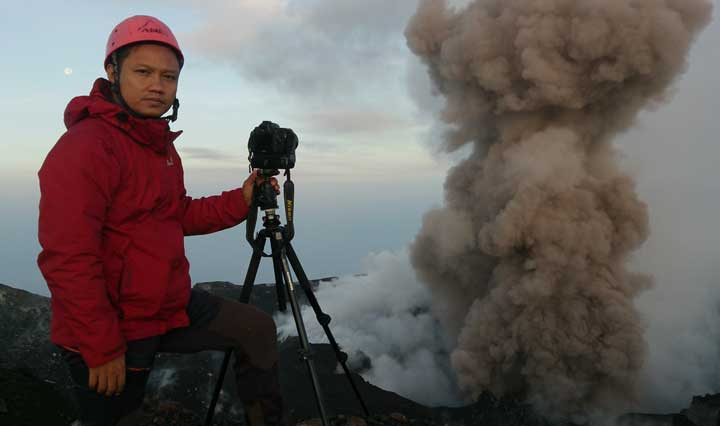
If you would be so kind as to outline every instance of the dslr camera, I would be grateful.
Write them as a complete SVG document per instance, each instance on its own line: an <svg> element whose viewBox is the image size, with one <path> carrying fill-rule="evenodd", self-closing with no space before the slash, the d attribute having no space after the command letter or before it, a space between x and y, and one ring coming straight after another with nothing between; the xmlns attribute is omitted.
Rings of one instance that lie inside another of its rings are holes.
<svg viewBox="0 0 720 426"><path fill-rule="evenodd" d="M270 121L264 121L251 132L248 143L249 157L251 168L264 170L277 169L290 169L294 167L296 159L295 152L298 145L298 138L292 129L279 127L279 125Z"/></svg>

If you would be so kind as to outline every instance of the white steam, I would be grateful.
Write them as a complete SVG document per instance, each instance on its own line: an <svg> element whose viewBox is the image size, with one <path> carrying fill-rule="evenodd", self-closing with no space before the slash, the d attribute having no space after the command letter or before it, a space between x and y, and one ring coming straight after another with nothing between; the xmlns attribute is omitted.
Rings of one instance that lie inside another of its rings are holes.
<svg viewBox="0 0 720 426"><path fill-rule="evenodd" d="M322 283L317 292L316 296L322 309L332 317L330 328L338 343L350 357L349 364L358 365L366 356L370 363L370 368L361 373L364 378L375 385L426 405L452 405L458 402L455 385L449 365L446 338L430 311L430 292L415 279L406 253L394 253L384 252L368 256L366 269L369 273L364 276L344 277L330 283ZM309 340L314 343L328 342L323 330L319 325L311 307L307 306L303 308L303 317L308 333ZM297 334L292 315L288 314L276 317L280 339Z"/></svg>

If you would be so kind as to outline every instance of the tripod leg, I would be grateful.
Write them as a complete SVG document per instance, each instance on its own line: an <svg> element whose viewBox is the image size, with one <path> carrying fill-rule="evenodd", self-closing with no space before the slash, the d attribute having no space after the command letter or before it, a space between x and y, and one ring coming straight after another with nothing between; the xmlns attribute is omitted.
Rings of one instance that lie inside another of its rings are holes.
<svg viewBox="0 0 720 426"><path fill-rule="evenodd" d="M249 264L240 298L240 302L245 303L249 303L252 290L266 241L264 236L261 231L256 238L253 246L254 250Z"/></svg>
<svg viewBox="0 0 720 426"><path fill-rule="evenodd" d="M286 291L289 300L296 325L301 346L302 355L308 369L315 395L323 426L329 426L321 392L319 382L306 332L299 305L294 294L294 290L284 249L281 249L280 256Z"/></svg>
<svg viewBox="0 0 720 426"><path fill-rule="evenodd" d="M265 244L265 237L261 231L256 238L253 246L254 250L247 271L240 299L242 303L249 303L252 290ZM222 389L225 375L234 349L230 348L226 350L213 394L206 417L205 426L211 426L217 402Z"/></svg>
<svg viewBox="0 0 720 426"><path fill-rule="evenodd" d="M271 246L273 255L272 258L275 278L277 302L279 311L285 313L287 309L286 294L283 278L282 261L280 257L281 250L279 250L279 244L275 239L271 238Z"/></svg>
<svg viewBox="0 0 720 426"><path fill-rule="evenodd" d="M340 363L349 382L362 408L365 415L369 417L369 411L353 379L346 362L348 357L340 348L335 339L329 327L330 320L330 316L323 312L313 292L310 283L290 242L286 242L285 247L286 256L295 272L308 300L312 307L320 324L323 328L339 363Z"/></svg>

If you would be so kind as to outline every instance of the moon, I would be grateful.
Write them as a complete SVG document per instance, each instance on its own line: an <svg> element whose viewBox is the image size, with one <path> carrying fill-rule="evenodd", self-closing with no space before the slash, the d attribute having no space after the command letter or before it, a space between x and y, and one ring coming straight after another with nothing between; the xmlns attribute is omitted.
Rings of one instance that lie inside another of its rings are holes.
<svg viewBox="0 0 720 426"><path fill-rule="evenodd" d="M71 75L73 72L72 68L67 67L67 68L64 69L64 74L67 76Z"/></svg>

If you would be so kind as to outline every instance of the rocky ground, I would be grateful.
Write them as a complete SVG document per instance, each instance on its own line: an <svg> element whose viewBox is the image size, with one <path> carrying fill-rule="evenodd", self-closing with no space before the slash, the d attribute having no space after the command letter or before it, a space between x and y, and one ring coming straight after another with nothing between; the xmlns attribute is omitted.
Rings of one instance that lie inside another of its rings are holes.
<svg viewBox="0 0 720 426"><path fill-rule="evenodd" d="M56 349L48 340L50 312L49 299L0 284L0 426L69 426L77 416L77 409L72 399L69 377ZM329 345L313 345L318 376L332 426L423 426L428 425L549 426L553 424L535 414L529 406L509 398L499 399L484 393L474 404L461 408L426 407L375 386L353 372L353 377L372 415L366 418L344 374L339 374L335 355ZM159 354L148 387L148 394L141 413L122 425L161 426L196 426L202 424L223 354L216 352L203 352L191 355ZM307 426L320 426L315 399L305 365L297 356L298 340L294 338L281 342L281 383L293 419ZM658 425L716 426L720 417L720 395L694 398L690 407L680 413L663 415L651 414L627 414L617 420L621 426ZM213 423L218 426L243 424L242 408L236 401L233 381L227 379ZM252 303L271 314L275 309L274 286L258 285L254 287ZM240 287L227 283L202 283L199 288L227 297L239 298ZM313 282L313 286L322 285L323 280Z"/></svg>

